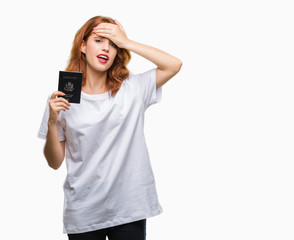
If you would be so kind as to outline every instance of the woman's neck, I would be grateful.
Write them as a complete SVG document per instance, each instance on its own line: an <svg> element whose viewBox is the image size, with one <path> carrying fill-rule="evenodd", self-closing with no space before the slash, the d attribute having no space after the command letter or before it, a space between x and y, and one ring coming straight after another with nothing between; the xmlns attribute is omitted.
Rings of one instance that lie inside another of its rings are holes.
<svg viewBox="0 0 294 240"><path fill-rule="evenodd" d="M100 72L94 71L90 68L87 67L87 73L86 82L84 86L82 87L82 91L89 94L101 94L107 92L106 82L107 76L107 71L103 72Z"/></svg>

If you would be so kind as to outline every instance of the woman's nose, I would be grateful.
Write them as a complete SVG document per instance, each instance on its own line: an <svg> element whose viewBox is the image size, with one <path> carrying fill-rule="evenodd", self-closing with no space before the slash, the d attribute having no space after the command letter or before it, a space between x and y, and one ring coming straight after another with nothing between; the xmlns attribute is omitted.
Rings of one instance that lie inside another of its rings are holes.
<svg viewBox="0 0 294 240"><path fill-rule="evenodd" d="M103 50L108 52L109 50L110 45L110 41L107 39L106 38L103 42Z"/></svg>

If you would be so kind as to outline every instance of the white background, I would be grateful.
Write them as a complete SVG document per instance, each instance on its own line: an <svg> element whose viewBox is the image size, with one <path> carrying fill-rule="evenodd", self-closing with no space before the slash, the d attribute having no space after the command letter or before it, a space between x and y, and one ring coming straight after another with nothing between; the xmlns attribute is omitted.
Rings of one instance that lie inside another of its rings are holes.
<svg viewBox="0 0 294 240"><path fill-rule="evenodd" d="M27 0L3 2L0 7L1 40L1 93L0 97L1 115L1 148L0 201L1 239L67 240L67 236L62 233L63 182L66 174L65 164L57 172L49 168L42 152L44 142L36 137L48 95L57 89L58 71L65 68L76 31L90 18L97 15L109 16L118 19L124 27L130 39L157 47L181 59L184 63L180 73L164 86L162 102L149 108L146 113L145 132L157 185L158 194L165 213L147 220L147 239L243 240L280 239L289 240L294 238L294 197L293 150L294 138L293 89L294 39L293 28L294 18L292 1L250 0L242 1L232 0L174 1L153 0L143 1L60 1L56 2ZM134 73L140 73L154 67L152 63L132 53L132 60L128 68Z"/></svg>

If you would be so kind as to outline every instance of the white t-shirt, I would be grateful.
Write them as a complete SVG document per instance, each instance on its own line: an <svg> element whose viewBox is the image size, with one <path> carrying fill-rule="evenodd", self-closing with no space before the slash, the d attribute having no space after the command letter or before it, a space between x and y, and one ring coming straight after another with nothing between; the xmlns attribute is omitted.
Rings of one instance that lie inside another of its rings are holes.
<svg viewBox="0 0 294 240"><path fill-rule="evenodd" d="M157 197L156 186L144 137L144 114L147 107L161 100L162 88L156 89L156 68L141 74L131 75L123 83L115 97L110 97L108 93L91 95L81 92L81 104L71 104L70 110L60 112L57 125L59 140L65 141L67 174L64 184L64 209L63 213L64 233L79 233L91 231L140 220L160 214L162 209ZM48 97L46 108L38 134L38 138L46 138L49 113Z"/></svg>

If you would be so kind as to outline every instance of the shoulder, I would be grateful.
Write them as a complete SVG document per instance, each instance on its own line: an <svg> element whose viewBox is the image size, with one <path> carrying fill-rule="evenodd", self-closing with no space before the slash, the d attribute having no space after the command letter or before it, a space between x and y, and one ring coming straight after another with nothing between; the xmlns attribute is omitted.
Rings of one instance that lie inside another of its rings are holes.
<svg viewBox="0 0 294 240"><path fill-rule="evenodd" d="M138 74L134 74L130 72L130 73L127 79L124 80L122 85L123 87L127 87L127 88L131 87L131 88L136 86L137 80L138 78Z"/></svg>
<svg viewBox="0 0 294 240"><path fill-rule="evenodd" d="M138 81L143 79L144 80L151 79L156 77L156 68L154 68L149 70L148 70L144 72L134 74L130 72L130 74L128 78L123 82L123 84L128 85L136 85Z"/></svg>

